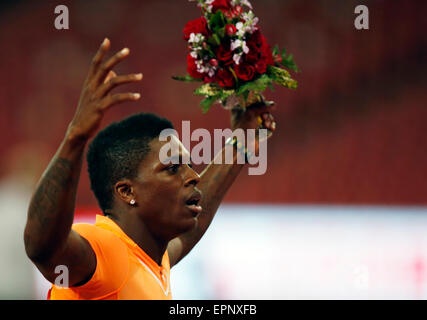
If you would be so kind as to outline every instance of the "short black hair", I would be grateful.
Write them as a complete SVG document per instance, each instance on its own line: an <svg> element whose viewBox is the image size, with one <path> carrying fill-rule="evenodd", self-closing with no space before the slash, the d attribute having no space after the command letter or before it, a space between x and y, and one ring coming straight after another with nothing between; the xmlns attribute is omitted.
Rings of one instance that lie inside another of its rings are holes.
<svg viewBox="0 0 427 320"><path fill-rule="evenodd" d="M91 186L99 205L104 213L106 209L111 209L113 204L113 190L115 183L121 179L131 179L136 177L139 165L150 150L149 144L154 138L158 137L163 129L173 129L172 123L166 119L150 113L138 113L122 120L123 121L113 123L98 133L89 146L87 155L88 169Z"/></svg>

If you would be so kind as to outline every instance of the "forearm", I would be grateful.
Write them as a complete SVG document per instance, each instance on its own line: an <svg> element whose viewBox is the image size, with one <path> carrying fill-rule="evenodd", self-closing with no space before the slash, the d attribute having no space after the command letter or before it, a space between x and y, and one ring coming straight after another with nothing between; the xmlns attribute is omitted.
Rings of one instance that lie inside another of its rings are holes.
<svg viewBox="0 0 427 320"><path fill-rule="evenodd" d="M82 165L83 155L86 141L82 139L74 139L69 131L48 166L41 178L37 186L30 203L24 237L26 251L29 257L33 260L41 261L48 259L62 248L71 230L74 215L76 192Z"/></svg>

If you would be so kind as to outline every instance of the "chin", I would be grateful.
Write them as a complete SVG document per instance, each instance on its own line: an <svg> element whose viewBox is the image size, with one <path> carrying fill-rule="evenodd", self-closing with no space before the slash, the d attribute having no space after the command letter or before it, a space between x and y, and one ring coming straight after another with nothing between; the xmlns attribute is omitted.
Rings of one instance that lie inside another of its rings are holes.
<svg viewBox="0 0 427 320"><path fill-rule="evenodd" d="M190 231L197 227L198 223L198 217L193 217L189 219L186 219L185 223L182 223L179 234L180 235Z"/></svg>

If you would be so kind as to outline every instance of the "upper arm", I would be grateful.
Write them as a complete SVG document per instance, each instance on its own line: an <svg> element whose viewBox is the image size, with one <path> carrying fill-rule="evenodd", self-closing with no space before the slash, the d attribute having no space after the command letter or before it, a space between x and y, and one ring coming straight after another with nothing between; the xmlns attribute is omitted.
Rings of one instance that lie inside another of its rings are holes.
<svg viewBox="0 0 427 320"><path fill-rule="evenodd" d="M63 249L47 260L39 262L34 262L37 267L47 280L54 284L59 275L56 271L57 266L65 266L68 271L68 286L73 286L82 284L88 281L95 271L97 263L96 255L88 240L83 237L77 232L75 230L71 230L69 234Z"/></svg>

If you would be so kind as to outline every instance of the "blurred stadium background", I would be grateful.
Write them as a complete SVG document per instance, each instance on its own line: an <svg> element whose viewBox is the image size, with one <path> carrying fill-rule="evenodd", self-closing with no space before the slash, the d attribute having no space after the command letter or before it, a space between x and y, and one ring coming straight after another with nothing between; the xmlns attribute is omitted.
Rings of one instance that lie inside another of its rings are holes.
<svg viewBox="0 0 427 320"><path fill-rule="evenodd" d="M268 145L268 170L264 176L248 176L245 170L232 187L205 237L189 256L172 271L172 292L175 299L381 299L427 299L427 258L426 45L426 1L251 0L261 27L271 45L279 44L293 54L301 72L295 75L301 86L295 91L280 89L267 93L267 97L276 101L278 129ZM144 72L143 85L128 85L133 90L142 91L141 103L121 105L109 111L104 121L105 125L136 112L154 112L172 120L180 133L182 120L190 120L192 128L227 128L229 113L216 106L203 116L199 107L200 97L193 96L192 91L196 86L173 81L170 76L184 74L186 70L185 44L181 32L186 22L200 16L197 7L188 1L132 0L16 1L1 1L0 14L0 129L0 299L45 299L48 285L25 256L22 237L29 199L35 184L58 146L73 115L90 61L104 37L110 37L114 51L129 46L131 56L114 70L118 73ZM90 221L99 211L90 187L85 163L80 181L77 203L76 221ZM370 31L357 31L354 27L354 8L359 4L366 4L370 11ZM70 13L70 31L54 29L54 8L61 4L67 5Z"/></svg>

